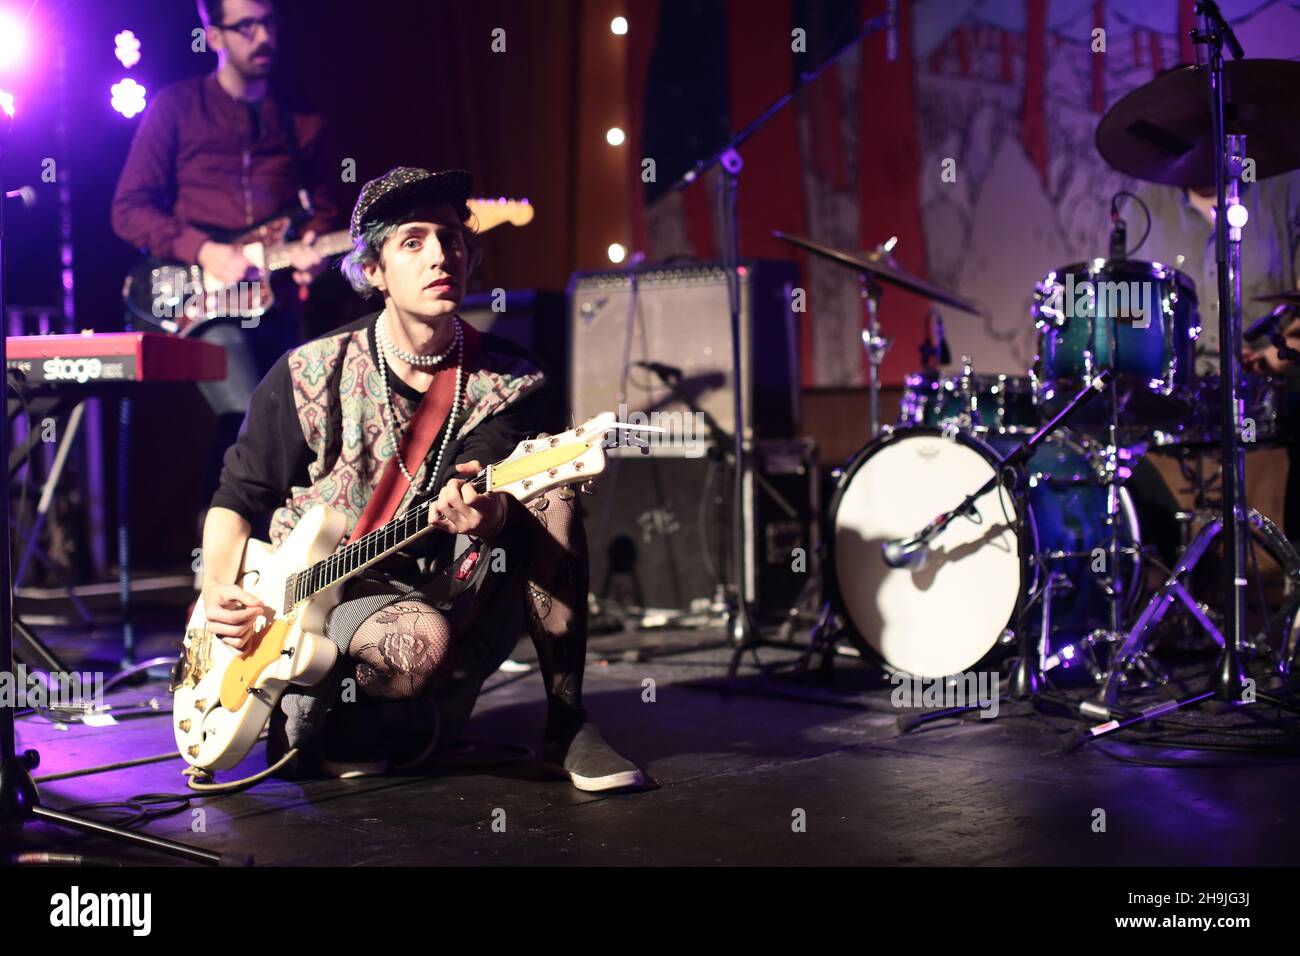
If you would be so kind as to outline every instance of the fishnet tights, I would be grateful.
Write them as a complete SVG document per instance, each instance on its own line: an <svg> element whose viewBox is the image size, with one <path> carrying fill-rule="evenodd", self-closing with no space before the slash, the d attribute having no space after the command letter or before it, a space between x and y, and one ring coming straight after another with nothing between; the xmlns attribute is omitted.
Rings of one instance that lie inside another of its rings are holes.
<svg viewBox="0 0 1300 956"><path fill-rule="evenodd" d="M507 529L493 545L506 549L507 571L513 561L523 561L529 626L552 711L579 712L586 645L587 541L575 495L558 488L524 506L512 500ZM348 655L356 662L355 675L359 686L370 696L391 699L418 697L447 674L455 636L445 615L415 595L376 611L359 626L348 645ZM501 593L500 583L511 575L492 571L476 597L477 608L494 599L512 599L516 596ZM479 560L491 560L490 552Z"/></svg>

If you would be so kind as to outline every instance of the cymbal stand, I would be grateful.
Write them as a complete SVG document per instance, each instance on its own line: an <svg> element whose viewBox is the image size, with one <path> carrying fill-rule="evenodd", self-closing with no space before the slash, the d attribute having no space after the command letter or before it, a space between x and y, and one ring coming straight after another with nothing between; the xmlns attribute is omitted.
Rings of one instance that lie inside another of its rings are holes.
<svg viewBox="0 0 1300 956"><path fill-rule="evenodd" d="M1228 42L1237 58L1244 56L1220 10L1212 0L1198 0L1196 9L1202 20L1202 29L1193 33L1193 42L1208 45L1211 106L1216 156L1216 202L1215 231L1219 305L1219 342L1221 382L1222 484L1223 516L1203 528L1186 551L1165 586L1152 597L1121 649L1096 708L1100 717L1117 696L1119 676L1126 660L1143 644L1147 632L1175 600L1182 600L1203 627L1224 646L1209 692L1161 708L1161 714L1211 697L1231 706L1255 699L1300 714L1300 704L1257 691L1241 663L1240 648L1246 629L1246 537L1249 531L1244 495L1244 450L1241 443L1240 362L1237 349L1241 339L1240 298L1240 245L1245 217L1234 217L1232 210L1237 204L1237 189L1246 155L1246 136L1226 134L1224 123L1224 72L1223 45ZM1219 633L1180 583L1220 532L1224 537L1224 580L1226 633ZM1088 731L1086 740L1094 740L1123 728L1121 723L1109 719Z"/></svg>
<svg viewBox="0 0 1300 956"><path fill-rule="evenodd" d="M882 292L879 282L866 271L859 274L859 288L866 316L866 326L861 333L862 343L867 355L869 374L870 412L870 435L873 440L879 435L881 427L880 404L881 380L880 368L886 354L893 344L893 339L882 336L878 317L879 303ZM893 239L879 248L883 251L892 248Z"/></svg>

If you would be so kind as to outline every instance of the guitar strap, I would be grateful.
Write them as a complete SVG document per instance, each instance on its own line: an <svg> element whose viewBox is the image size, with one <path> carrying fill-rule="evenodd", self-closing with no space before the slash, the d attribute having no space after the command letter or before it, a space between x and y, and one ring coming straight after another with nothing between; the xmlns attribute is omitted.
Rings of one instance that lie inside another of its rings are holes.
<svg viewBox="0 0 1300 956"><path fill-rule="evenodd" d="M436 371L432 385L427 389L406 429L400 444L401 459L405 462L425 462L442 427L455 428L457 423L447 421L454 400L456 368L451 364ZM349 544L392 519L410 487L410 482L402 472L395 455L387 464L379 482L367 503L350 538ZM464 376L476 369L480 344L478 331L462 320Z"/></svg>

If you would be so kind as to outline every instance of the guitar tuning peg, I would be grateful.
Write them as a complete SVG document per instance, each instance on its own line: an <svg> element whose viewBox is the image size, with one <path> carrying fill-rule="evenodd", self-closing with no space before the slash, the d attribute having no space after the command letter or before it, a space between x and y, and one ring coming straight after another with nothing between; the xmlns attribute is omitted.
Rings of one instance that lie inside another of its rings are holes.
<svg viewBox="0 0 1300 956"><path fill-rule="evenodd" d="M595 479L587 479L578 486L580 492L587 495L595 495Z"/></svg>

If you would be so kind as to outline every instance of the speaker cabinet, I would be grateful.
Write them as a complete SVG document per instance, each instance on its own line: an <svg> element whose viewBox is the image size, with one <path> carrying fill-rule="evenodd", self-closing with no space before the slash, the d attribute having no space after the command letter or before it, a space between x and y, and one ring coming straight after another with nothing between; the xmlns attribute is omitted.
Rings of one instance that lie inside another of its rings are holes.
<svg viewBox="0 0 1300 956"><path fill-rule="evenodd" d="M732 338L727 275L717 262L574 274L568 288L571 412L578 421L625 402L627 414L639 412L675 420L698 414L712 420L728 435L734 434ZM741 346L741 382L747 439L793 437L799 422L799 362L797 324L791 306L799 271L793 262L753 259L742 264L740 282ZM660 373L639 363L658 363Z"/></svg>

